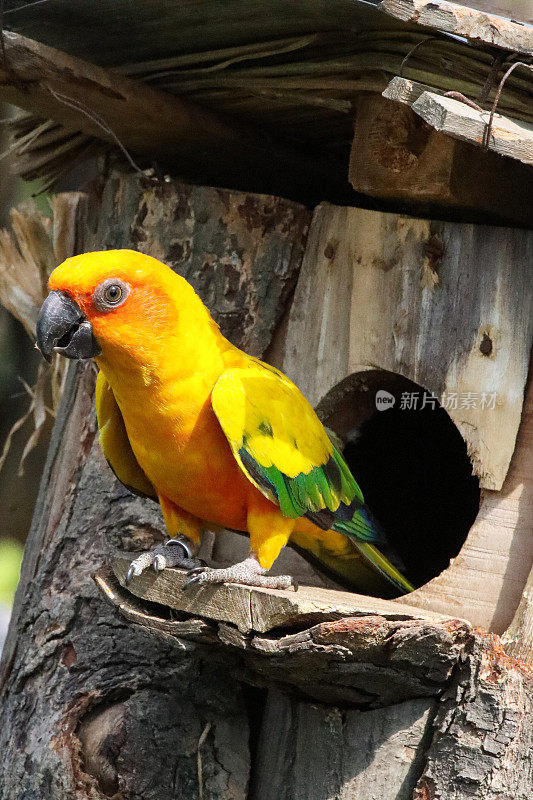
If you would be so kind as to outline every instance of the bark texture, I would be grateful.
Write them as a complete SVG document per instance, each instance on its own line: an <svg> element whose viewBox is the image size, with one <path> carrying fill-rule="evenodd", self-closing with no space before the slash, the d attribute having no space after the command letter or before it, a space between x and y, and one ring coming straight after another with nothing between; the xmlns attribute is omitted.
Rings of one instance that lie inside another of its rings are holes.
<svg viewBox="0 0 533 800"><path fill-rule="evenodd" d="M268 346L287 299L295 285L303 255L311 213L302 205L273 196L252 194L116 173L105 183L100 204L89 222L90 228L86 250L132 248L163 261L188 280L199 293L226 336L235 344L258 356L262 355Z"/></svg>
<svg viewBox="0 0 533 800"><path fill-rule="evenodd" d="M164 621L121 589L109 576L100 578L100 584L123 617L150 629L209 643L213 654L221 647L239 653L235 673L249 683L269 689L262 715L251 720L257 747L251 754L250 799L323 800L327 798L393 800L441 800L530 798L533 781L533 767L530 756L533 738L530 716L533 709L532 669L505 654L498 637L473 628L463 620L424 618L424 610L399 620L392 609L376 615L361 612L353 617L319 623L296 633L278 628L264 634L239 632L233 625L208 623L198 620Z"/></svg>

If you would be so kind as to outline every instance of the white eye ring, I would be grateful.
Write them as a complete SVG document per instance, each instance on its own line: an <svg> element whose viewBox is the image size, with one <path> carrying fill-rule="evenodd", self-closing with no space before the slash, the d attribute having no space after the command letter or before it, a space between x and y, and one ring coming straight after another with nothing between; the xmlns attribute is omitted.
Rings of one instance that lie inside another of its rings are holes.
<svg viewBox="0 0 533 800"><path fill-rule="evenodd" d="M102 312L110 311L122 305L128 297L130 290L129 285L120 279L110 278L98 285L93 294L93 302L96 309Z"/></svg>

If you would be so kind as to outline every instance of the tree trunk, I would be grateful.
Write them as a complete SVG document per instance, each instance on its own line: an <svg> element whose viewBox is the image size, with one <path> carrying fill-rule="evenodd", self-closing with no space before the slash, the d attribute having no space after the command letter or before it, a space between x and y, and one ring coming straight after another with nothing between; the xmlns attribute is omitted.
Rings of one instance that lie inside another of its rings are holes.
<svg viewBox="0 0 533 800"><path fill-rule="evenodd" d="M158 506L131 495L112 477L99 448L92 398L95 372L91 365L72 365L55 427L27 548L12 623L3 656L0 686L2 706L0 800L140 799L287 800L442 798L453 799L530 798L533 690L526 666L505 656L497 638L474 629L469 623L399 604L351 596L351 606L336 610L317 604L307 618L292 614L283 593L259 591L250 597L250 623L241 627L214 613L183 613L123 589L109 569L116 551L146 548L163 536ZM168 261L194 281L234 340L258 353L265 351L299 267L308 219L307 210L284 201L199 188L153 185L117 178L107 186L100 215L91 225L90 248L134 245ZM270 609L270 618L256 613L262 604ZM181 580L178 570L164 576Z"/></svg>

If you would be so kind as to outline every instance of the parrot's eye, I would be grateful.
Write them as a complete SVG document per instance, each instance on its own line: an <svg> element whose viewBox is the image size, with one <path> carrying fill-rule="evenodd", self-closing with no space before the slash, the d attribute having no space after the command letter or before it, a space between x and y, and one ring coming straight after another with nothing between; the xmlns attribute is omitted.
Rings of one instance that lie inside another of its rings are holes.
<svg viewBox="0 0 533 800"><path fill-rule="evenodd" d="M111 304L115 304L119 302L122 296L122 288L117 284L112 284L105 289L104 294L105 300Z"/></svg>
<svg viewBox="0 0 533 800"><path fill-rule="evenodd" d="M96 308L100 311L109 311L121 305L127 299L130 289L126 283L118 279L108 279L98 286L93 293L93 301Z"/></svg>

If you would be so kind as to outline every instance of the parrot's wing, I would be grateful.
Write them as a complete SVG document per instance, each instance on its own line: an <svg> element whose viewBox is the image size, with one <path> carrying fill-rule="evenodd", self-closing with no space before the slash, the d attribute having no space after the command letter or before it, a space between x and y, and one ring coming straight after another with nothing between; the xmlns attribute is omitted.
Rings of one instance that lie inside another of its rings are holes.
<svg viewBox="0 0 533 800"><path fill-rule="evenodd" d="M366 560L401 592L411 591L413 587L374 545L387 546L386 540L379 526L365 505L363 495L348 466L332 442L314 410L295 385L278 370L250 357L244 366L227 369L221 376L212 391L212 406L238 463L251 482L270 500L277 503L285 516L295 518L304 516L324 530L333 529L349 537Z"/></svg>
<svg viewBox="0 0 533 800"><path fill-rule="evenodd" d="M283 514L288 517L306 516L325 530L329 529L336 516L351 518L355 510L364 506L363 495L344 460L335 448L313 409L295 385L279 371L255 359L250 359L244 367L231 368L222 374L215 386L212 395L212 406L237 460L246 475L266 497L278 504ZM361 540L376 540L371 530L361 528Z"/></svg>
<svg viewBox="0 0 533 800"><path fill-rule="evenodd" d="M117 478L133 493L145 497L158 499L154 488L137 461L132 449L121 412L112 390L103 373L100 371L97 378L95 396L100 441L102 449L107 461Z"/></svg>

